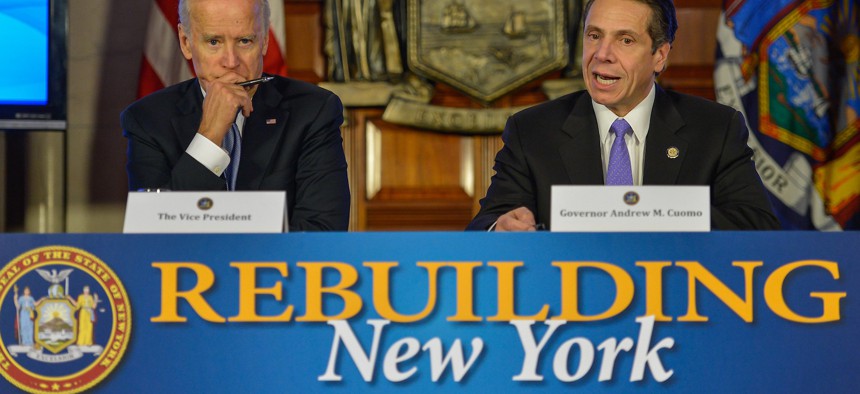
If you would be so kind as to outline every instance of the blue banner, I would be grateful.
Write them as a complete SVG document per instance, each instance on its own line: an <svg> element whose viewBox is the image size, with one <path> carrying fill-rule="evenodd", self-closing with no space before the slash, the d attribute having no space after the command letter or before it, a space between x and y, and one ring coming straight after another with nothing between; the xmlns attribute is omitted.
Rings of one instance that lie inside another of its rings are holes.
<svg viewBox="0 0 860 394"><path fill-rule="evenodd" d="M359 233L259 235L0 235L0 346L0 392L13 392L15 387L32 392L396 392L556 392L562 389L585 390L712 392L848 392L860 387L860 304L854 299L860 280L859 233L781 233L718 232L694 234L627 234Z"/></svg>

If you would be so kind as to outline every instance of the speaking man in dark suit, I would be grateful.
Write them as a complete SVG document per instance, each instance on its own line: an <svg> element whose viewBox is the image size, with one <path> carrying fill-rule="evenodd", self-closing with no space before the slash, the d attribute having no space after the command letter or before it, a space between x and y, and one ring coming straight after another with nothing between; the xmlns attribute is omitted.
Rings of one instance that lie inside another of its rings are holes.
<svg viewBox="0 0 860 394"><path fill-rule="evenodd" d="M121 115L124 134L128 139L128 170L130 191L145 188L163 188L174 190L287 190L290 230L347 230L350 198L340 127L343 120L341 102L334 94L307 83L280 77L255 85L241 86L236 83L260 78L268 42L269 6L267 0L181 0L179 4L180 21L177 34L184 57L192 62L197 78L158 91L129 106Z"/></svg>
<svg viewBox="0 0 860 394"><path fill-rule="evenodd" d="M520 112L509 119L502 137L505 145L496 157L495 174L478 213L469 226L470 230L533 231L542 224L549 225L551 185L577 184L582 185L617 184L644 185L709 185L711 189L711 221L714 229L775 229L779 227L754 166L751 149L747 146L748 131L742 115L733 109L707 100L663 90L655 83L657 74L664 70L677 27L674 5L671 0L590 0L586 3L583 36L583 73L586 89Z"/></svg>

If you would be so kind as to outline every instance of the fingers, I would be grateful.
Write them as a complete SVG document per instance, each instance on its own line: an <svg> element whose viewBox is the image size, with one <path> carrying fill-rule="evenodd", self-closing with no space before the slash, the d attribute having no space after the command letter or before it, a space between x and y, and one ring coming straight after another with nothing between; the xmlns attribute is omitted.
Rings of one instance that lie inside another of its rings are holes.
<svg viewBox="0 0 860 394"><path fill-rule="evenodd" d="M496 224L495 231L536 231L536 222L533 213L528 208L520 207L500 216Z"/></svg>
<svg viewBox="0 0 860 394"><path fill-rule="evenodd" d="M236 84L246 79L242 75L230 72L214 80L207 82L211 89L207 91L207 100L211 94L219 99L224 104L232 107L233 118L241 108L244 116L249 116L253 109L252 99L253 91L247 89Z"/></svg>
<svg viewBox="0 0 860 394"><path fill-rule="evenodd" d="M253 92L235 84L246 79L236 73L229 73L213 80L201 81L206 91L206 95L203 104L203 112L198 132L215 143L220 145L229 128L235 121L237 113L241 110L245 117L249 116L253 110L252 97Z"/></svg>
<svg viewBox="0 0 860 394"><path fill-rule="evenodd" d="M524 207L520 207L510 212L515 218L533 227L534 227L536 223L534 215L528 208Z"/></svg>

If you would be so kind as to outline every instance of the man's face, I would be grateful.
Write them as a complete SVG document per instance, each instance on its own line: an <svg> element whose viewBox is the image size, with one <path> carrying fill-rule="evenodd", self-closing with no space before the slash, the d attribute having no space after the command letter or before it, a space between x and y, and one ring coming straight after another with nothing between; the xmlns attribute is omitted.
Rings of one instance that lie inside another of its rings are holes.
<svg viewBox="0 0 860 394"><path fill-rule="evenodd" d="M583 40L583 74L587 89L593 100L606 106L618 116L624 116L647 96L655 79L655 72L661 72L665 66L670 47L668 43L662 45L652 54L652 40L647 30L651 15L651 9L644 4L631 0L595 0L585 21Z"/></svg>
<svg viewBox="0 0 860 394"><path fill-rule="evenodd" d="M268 37L258 4L255 0L195 0L190 2L190 25L188 31L180 24L179 29L180 45L185 58L191 60L196 74L205 90L209 82L231 72L237 74L247 80L260 77L263 69L263 57L267 49Z"/></svg>

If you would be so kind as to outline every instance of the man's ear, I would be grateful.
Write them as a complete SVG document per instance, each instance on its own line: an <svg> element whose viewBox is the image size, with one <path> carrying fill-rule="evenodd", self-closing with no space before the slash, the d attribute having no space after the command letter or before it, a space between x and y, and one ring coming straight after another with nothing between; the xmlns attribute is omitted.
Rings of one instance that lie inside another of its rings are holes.
<svg viewBox="0 0 860 394"><path fill-rule="evenodd" d="M191 32L186 32L182 24L180 23L177 30L180 47L184 57L188 60L192 60L191 45Z"/></svg>
<svg viewBox="0 0 860 394"><path fill-rule="evenodd" d="M656 49L653 55L654 67L654 72L657 74L662 73L666 69L668 62L668 56L672 45L668 43L664 43Z"/></svg>

